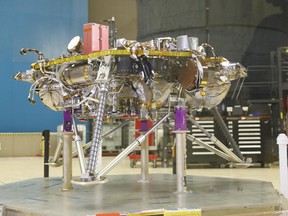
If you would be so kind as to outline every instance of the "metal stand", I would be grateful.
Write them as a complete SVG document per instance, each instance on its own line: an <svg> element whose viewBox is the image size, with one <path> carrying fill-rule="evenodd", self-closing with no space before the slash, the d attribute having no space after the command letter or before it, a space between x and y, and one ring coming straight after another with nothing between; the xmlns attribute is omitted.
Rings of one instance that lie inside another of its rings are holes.
<svg viewBox="0 0 288 216"><path fill-rule="evenodd" d="M63 176L62 191L72 190L72 182L71 184L72 178L72 140L73 136L72 127L72 122L71 111L69 110L65 110L64 113L63 133L62 131L63 139Z"/></svg>
<svg viewBox="0 0 288 216"><path fill-rule="evenodd" d="M186 134L187 130L186 117L187 111L185 106L180 106L180 105L175 107L175 129L174 133L176 134L176 166L177 186L177 192L179 193L186 192L187 183L186 180Z"/></svg>
<svg viewBox="0 0 288 216"><path fill-rule="evenodd" d="M227 140L230 144L233 149L234 152L236 156L235 157L239 163L243 162L244 160L244 158L240 150L240 149L236 143L234 139L231 135L228 128L222 118L219 112L216 107L213 107L209 110L211 110L215 118L215 119L218 123L223 132L223 134L226 138ZM209 135L208 137L210 138ZM223 146L225 146L224 144Z"/></svg>
<svg viewBox="0 0 288 216"><path fill-rule="evenodd" d="M71 190L72 188L72 182L71 184L72 176L72 142L73 132L65 132L61 133L63 134L63 177L62 190L64 191Z"/></svg>
<svg viewBox="0 0 288 216"><path fill-rule="evenodd" d="M42 133L42 134L44 141L44 177L49 177L49 164L48 166L49 158L49 142L50 134L50 130L44 130Z"/></svg>
<svg viewBox="0 0 288 216"><path fill-rule="evenodd" d="M207 144L199 139L198 139L192 135L187 135L187 137L190 141L194 142L212 152L223 158L228 161L231 162L242 164L244 165L245 162L236 155L220 141L212 134L210 133L206 130L192 118L190 117L187 118L212 141L220 150L219 150L208 144ZM235 145L235 149L239 149L234 140ZM229 133L228 128L227 130L228 132L225 133ZM240 154L242 157L241 151ZM229 136L231 136L230 133Z"/></svg>
<svg viewBox="0 0 288 216"><path fill-rule="evenodd" d="M141 145L141 181L144 182L148 181L149 175L149 151L148 140L148 136L146 136L144 141ZM148 131L148 120L141 120L140 124L140 131L138 132L143 132L141 133Z"/></svg>
<svg viewBox="0 0 288 216"><path fill-rule="evenodd" d="M102 139L104 139L104 138L118 129L123 127L130 122L130 119L127 120L120 124L108 131L102 134L101 135ZM92 141L89 142L85 144L84 144L82 148L86 150L90 148L92 144ZM72 153L72 157L74 157L78 155L78 150L74 150Z"/></svg>
<svg viewBox="0 0 288 216"><path fill-rule="evenodd" d="M73 123L73 130L74 128L75 137L74 139L76 144L78 155L79 163L82 175L84 172L85 174L86 168L86 162L84 154L83 146L82 145L82 141L79 135L79 134L75 118L74 114L72 117ZM72 154L71 152L71 156L72 158Z"/></svg>
<svg viewBox="0 0 288 216"><path fill-rule="evenodd" d="M131 152L140 144L144 142L145 138L151 133L164 121L169 117L170 113L168 113L168 114L164 116L149 129L145 134L141 135L125 149L116 157L104 168L98 173L97 172L97 177L100 178L102 178L106 176L108 172L114 168L117 164Z"/></svg>

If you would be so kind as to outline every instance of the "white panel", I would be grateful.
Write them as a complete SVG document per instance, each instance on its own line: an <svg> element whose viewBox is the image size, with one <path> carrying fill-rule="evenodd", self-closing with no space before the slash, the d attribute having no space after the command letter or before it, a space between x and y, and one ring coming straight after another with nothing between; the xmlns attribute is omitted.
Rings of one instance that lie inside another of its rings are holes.
<svg viewBox="0 0 288 216"><path fill-rule="evenodd" d="M258 124L239 124L239 126L237 127L241 128L246 127L244 128L250 127L254 127L252 128L258 127L259 129L260 125Z"/></svg>
<svg viewBox="0 0 288 216"><path fill-rule="evenodd" d="M261 144L261 141L259 141L261 140L257 141L253 140L255 141L249 140L251 141L239 141L238 145L239 144Z"/></svg>
<svg viewBox="0 0 288 216"><path fill-rule="evenodd" d="M239 148L261 148L261 145L239 145Z"/></svg>
<svg viewBox="0 0 288 216"><path fill-rule="evenodd" d="M242 123L260 123L260 120L240 120L237 122Z"/></svg>
<svg viewBox="0 0 288 216"><path fill-rule="evenodd" d="M192 155L214 155L214 153L212 152L193 152Z"/></svg>
<svg viewBox="0 0 288 216"><path fill-rule="evenodd" d="M237 131L242 132L249 132L247 131L255 132L259 132L262 130L259 128L241 128Z"/></svg>
<svg viewBox="0 0 288 216"><path fill-rule="evenodd" d="M239 137L239 140L261 140L261 138L259 137Z"/></svg>
<svg viewBox="0 0 288 216"><path fill-rule="evenodd" d="M249 154L253 155L257 154L261 154L261 151L242 151L240 152L244 155L245 154Z"/></svg>
<svg viewBox="0 0 288 216"><path fill-rule="evenodd" d="M256 136L261 136L261 133L239 133L239 136L253 136L251 135Z"/></svg>

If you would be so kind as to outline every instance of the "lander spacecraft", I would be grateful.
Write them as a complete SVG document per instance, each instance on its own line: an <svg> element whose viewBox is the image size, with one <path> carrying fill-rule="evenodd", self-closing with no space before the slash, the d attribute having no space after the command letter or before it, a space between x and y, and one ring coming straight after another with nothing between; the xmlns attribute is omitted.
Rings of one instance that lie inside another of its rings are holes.
<svg viewBox="0 0 288 216"><path fill-rule="evenodd" d="M81 181L86 182L100 179L108 173L118 162L122 158L130 153L135 147L142 143L145 137L150 133L172 113L176 110L185 111L182 117L186 122L186 112L194 109L215 107L225 98L233 80L247 77L247 71L241 64L229 62L226 58L216 55L212 46L206 43L199 45L196 38L183 35L176 38L168 37L155 38L149 41L141 42L122 38L117 39L113 28L115 24L113 18L109 26L92 23L85 24L83 40L78 36L74 37L67 46L68 54L52 59L47 59L42 52L34 49L21 49L20 53L24 55L31 51L38 55L37 61L31 65L30 69L24 72L18 72L13 79L32 83L29 92L28 99L33 105L35 92L46 107L55 111L63 111L71 115L72 123L74 124L78 156L83 155L83 147L77 133L77 128L74 117L83 120L95 118L92 141L90 143L91 148L89 160L87 165L83 156L79 157L82 174ZM144 134L138 138L122 152L105 168L98 173L94 173L102 138L101 131L102 123L104 117L115 118L125 118L150 119L155 122L154 126ZM241 158L232 156L232 161L243 162ZM224 156L231 159L231 153L225 151ZM175 128L175 130L186 130L185 125L184 128ZM212 135L206 134L215 140ZM177 124L177 116L174 123Z"/></svg>

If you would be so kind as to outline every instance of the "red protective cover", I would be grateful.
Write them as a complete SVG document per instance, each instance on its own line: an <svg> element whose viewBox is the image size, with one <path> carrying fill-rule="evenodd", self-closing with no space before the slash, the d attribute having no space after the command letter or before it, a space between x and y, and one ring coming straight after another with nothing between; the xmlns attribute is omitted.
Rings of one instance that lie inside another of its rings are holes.
<svg viewBox="0 0 288 216"><path fill-rule="evenodd" d="M88 54L92 52L98 51L105 50L109 49L109 28L108 26L95 23L86 23L88 24L84 24L84 54Z"/></svg>

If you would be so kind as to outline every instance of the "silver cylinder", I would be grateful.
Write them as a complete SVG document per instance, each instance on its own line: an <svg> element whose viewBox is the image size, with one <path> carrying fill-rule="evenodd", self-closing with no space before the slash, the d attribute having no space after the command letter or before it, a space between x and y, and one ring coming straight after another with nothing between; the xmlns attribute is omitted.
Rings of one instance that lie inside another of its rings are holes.
<svg viewBox="0 0 288 216"><path fill-rule="evenodd" d="M61 153L61 152L63 148L63 142L61 141L60 143L59 141L56 147L56 149L54 153L53 157L51 161L53 163L57 163L59 160Z"/></svg>
<svg viewBox="0 0 288 216"><path fill-rule="evenodd" d="M189 50L188 36L187 35L184 35L177 37L177 41L176 43L177 49L181 51L185 51Z"/></svg>
<svg viewBox="0 0 288 216"><path fill-rule="evenodd" d="M72 85L87 84L91 84L95 82L96 75L92 73L87 65L78 65L74 66L74 65L72 66L67 66L61 75L61 81L69 85L74 86Z"/></svg>
<svg viewBox="0 0 288 216"><path fill-rule="evenodd" d="M82 174L86 172L86 162L83 149L81 139L79 135L75 135L75 139L76 147L78 152L78 156L80 168Z"/></svg>
<svg viewBox="0 0 288 216"><path fill-rule="evenodd" d="M144 181L148 181L149 175L149 149L148 142L148 138L147 135L144 141L141 145L141 180Z"/></svg>
<svg viewBox="0 0 288 216"><path fill-rule="evenodd" d="M188 40L190 50L197 50L197 49L199 45L199 41L197 37L189 37Z"/></svg>
<svg viewBox="0 0 288 216"><path fill-rule="evenodd" d="M177 132L176 135L176 167L177 185L177 192L182 193L182 192L186 192L186 133L182 132Z"/></svg>
<svg viewBox="0 0 288 216"><path fill-rule="evenodd" d="M73 132L64 132L62 133L63 137L63 176L62 191L64 191L71 190L72 188L72 182L71 184L72 176L72 142Z"/></svg>
<svg viewBox="0 0 288 216"><path fill-rule="evenodd" d="M81 137L80 139L79 133L75 119L75 117L73 114L73 126L75 135L75 139L74 139L75 141L78 154L79 163L81 172L82 174L85 173L86 169L86 162L83 149L82 142Z"/></svg>

